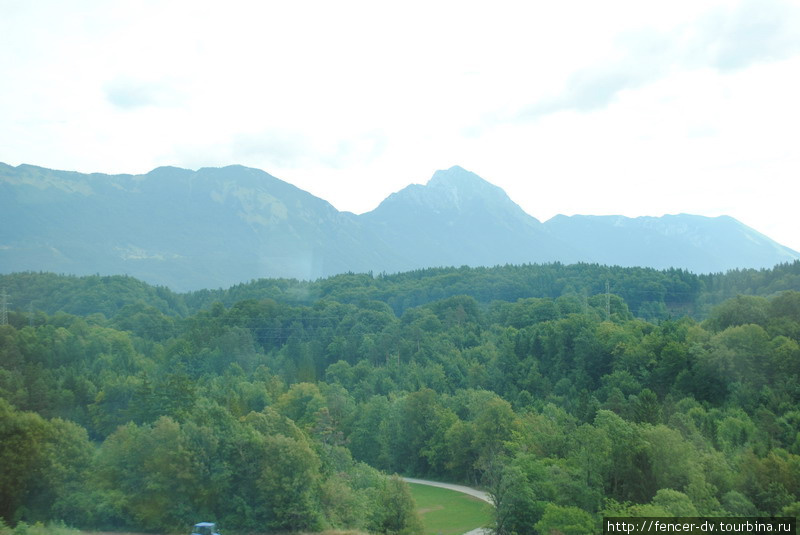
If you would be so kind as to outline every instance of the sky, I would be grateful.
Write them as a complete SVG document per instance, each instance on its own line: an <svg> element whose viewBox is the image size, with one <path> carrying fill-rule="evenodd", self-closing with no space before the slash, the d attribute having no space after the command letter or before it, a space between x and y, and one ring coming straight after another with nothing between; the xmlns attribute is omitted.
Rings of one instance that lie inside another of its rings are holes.
<svg viewBox="0 0 800 535"><path fill-rule="evenodd" d="M543 222L556 214L651 216L680 213L732 217L800 252L800 2L775 0L607 1L444 2L316 1L124 1L0 0L0 162L88 172L141 174L164 164L192 169L238 164L259 168L332 203L337 209L360 213L374 209L385 197L411 183L425 183L436 170L460 165L501 188L528 213Z"/></svg>

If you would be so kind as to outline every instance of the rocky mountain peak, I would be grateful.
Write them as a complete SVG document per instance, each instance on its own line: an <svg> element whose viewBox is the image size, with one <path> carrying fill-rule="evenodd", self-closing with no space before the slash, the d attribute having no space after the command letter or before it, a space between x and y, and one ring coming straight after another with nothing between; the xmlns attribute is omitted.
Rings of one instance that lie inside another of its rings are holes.
<svg viewBox="0 0 800 535"><path fill-rule="evenodd" d="M373 213L422 210L426 212L441 214L464 214L485 211L534 219L523 212L521 208L509 198L503 189L490 183L474 173L456 165L448 169L436 171L432 177L425 185L413 184L389 196Z"/></svg>

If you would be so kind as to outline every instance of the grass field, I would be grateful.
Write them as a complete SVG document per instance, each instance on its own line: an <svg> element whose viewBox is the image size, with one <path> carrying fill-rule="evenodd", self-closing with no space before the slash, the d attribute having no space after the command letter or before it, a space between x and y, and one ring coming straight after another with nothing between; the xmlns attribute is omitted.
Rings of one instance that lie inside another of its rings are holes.
<svg viewBox="0 0 800 535"><path fill-rule="evenodd" d="M424 485L408 483L417 505L417 509L424 526L426 535L460 535L476 528L486 526L492 519L492 508L489 504L471 496L455 491Z"/></svg>

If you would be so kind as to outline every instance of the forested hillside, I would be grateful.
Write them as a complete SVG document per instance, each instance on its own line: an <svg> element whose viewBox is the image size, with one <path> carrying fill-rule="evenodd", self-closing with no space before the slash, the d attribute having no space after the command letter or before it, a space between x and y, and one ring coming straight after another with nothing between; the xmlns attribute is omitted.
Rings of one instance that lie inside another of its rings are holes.
<svg viewBox="0 0 800 535"><path fill-rule="evenodd" d="M596 533L601 516L800 515L800 262L775 267L699 277L686 272L564 264L428 270L390 276L344 275L307 283L288 280L261 280L224 290L177 294L124 277L72 277L27 273L0 277L12 307L0 334L0 517L6 524L58 519L80 528L182 532L196 519L215 519L230 532L311 531L327 527L410 534L418 530L405 484L380 473L434 478L484 486L497 501L495 530L501 534L545 533L571 525L571 533Z"/></svg>

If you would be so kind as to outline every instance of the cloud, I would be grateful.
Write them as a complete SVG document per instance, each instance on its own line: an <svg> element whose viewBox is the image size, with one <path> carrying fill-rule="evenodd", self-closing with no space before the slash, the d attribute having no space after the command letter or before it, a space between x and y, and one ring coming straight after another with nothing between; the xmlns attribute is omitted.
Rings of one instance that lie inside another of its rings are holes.
<svg viewBox="0 0 800 535"><path fill-rule="evenodd" d="M181 97L171 84L164 82L148 82L119 76L107 84L104 88L107 101L117 108L124 110L134 110L139 108L151 106L160 107L170 107L181 101Z"/></svg>
<svg viewBox="0 0 800 535"><path fill-rule="evenodd" d="M314 135L287 128L272 128L253 133L235 135L231 143L231 156L235 162L252 162L252 165L263 165L272 169L295 169L306 166L341 169L368 164L376 159L385 151L388 141L386 134L380 130L359 133L354 131L343 137L332 137L324 134Z"/></svg>
<svg viewBox="0 0 800 535"><path fill-rule="evenodd" d="M653 78L645 73L625 68L621 65L610 65L597 69L587 69L579 71L571 76L558 96L544 99L521 111L517 116L517 120L527 120L562 111L573 110L580 112L587 112L604 108L609 105L620 91L637 87Z"/></svg>
<svg viewBox="0 0 800 535"><path fill-rule="evenodd" d="M312 141L304 134L298 131L283 129L277 130L265 130L257 133L241 134L235 136L231 144L231 151L234 161L249 161L258 160L271 163L270 167L287 168L299 167L307 163L309 159L313 157L314 153Z"/></svg>
<svg viewBox="0 0 800 535"><path fill-rule="evenodd" d="M755 63L784 59L800 51L800 42L797 38L800 27L800 8L798 4L777 0L747 0L738 5L737 9L730 11L720 10L713 12L703 19L698 26L697 42L693 52L706 60L708 64L722 71L745 68Z"/></svg>
<svg viewBox="0 0 800 535"><path fill-rule="evenodd" d="M588 112L605 108L614 101L622 91L636 89L680 71L708 68L724 73L749 67L755 64L785 59L800 52L800 9L797 4L776 0L745 0L732 9L726 7L713 10L693 21L665 30L647 28L621 33L616 40L616 54L604 61L577 70L568 76L556 95L543 97L519 110L512 121L531 121L547 115L563 111Z"/></svg>
<svg viewBox="0 0 800 535"><path fill-rule="evenodd" d="M616 53L614 58L588 67L584 67L572 72L561 86L557 94L543 97L519 111L514 121L530 121L546 115L569 110L585 113L604 108L614 101L621 91L638 88L662 77L671 69L676 60L676 54L673 43L667 35L655 32L640 31L625 33L616 39Z"/></svg>
<svg viewBox="0 0 800 535"><path fill-rule="evenodd" d="M334 169L346 169L352 166L359 166L371 163L383 154L387 147L388 139L384 132L377 129L373 131L359 134L340 140L336 145L335 150L331 150L321 158L321 163Z"/></svg>

